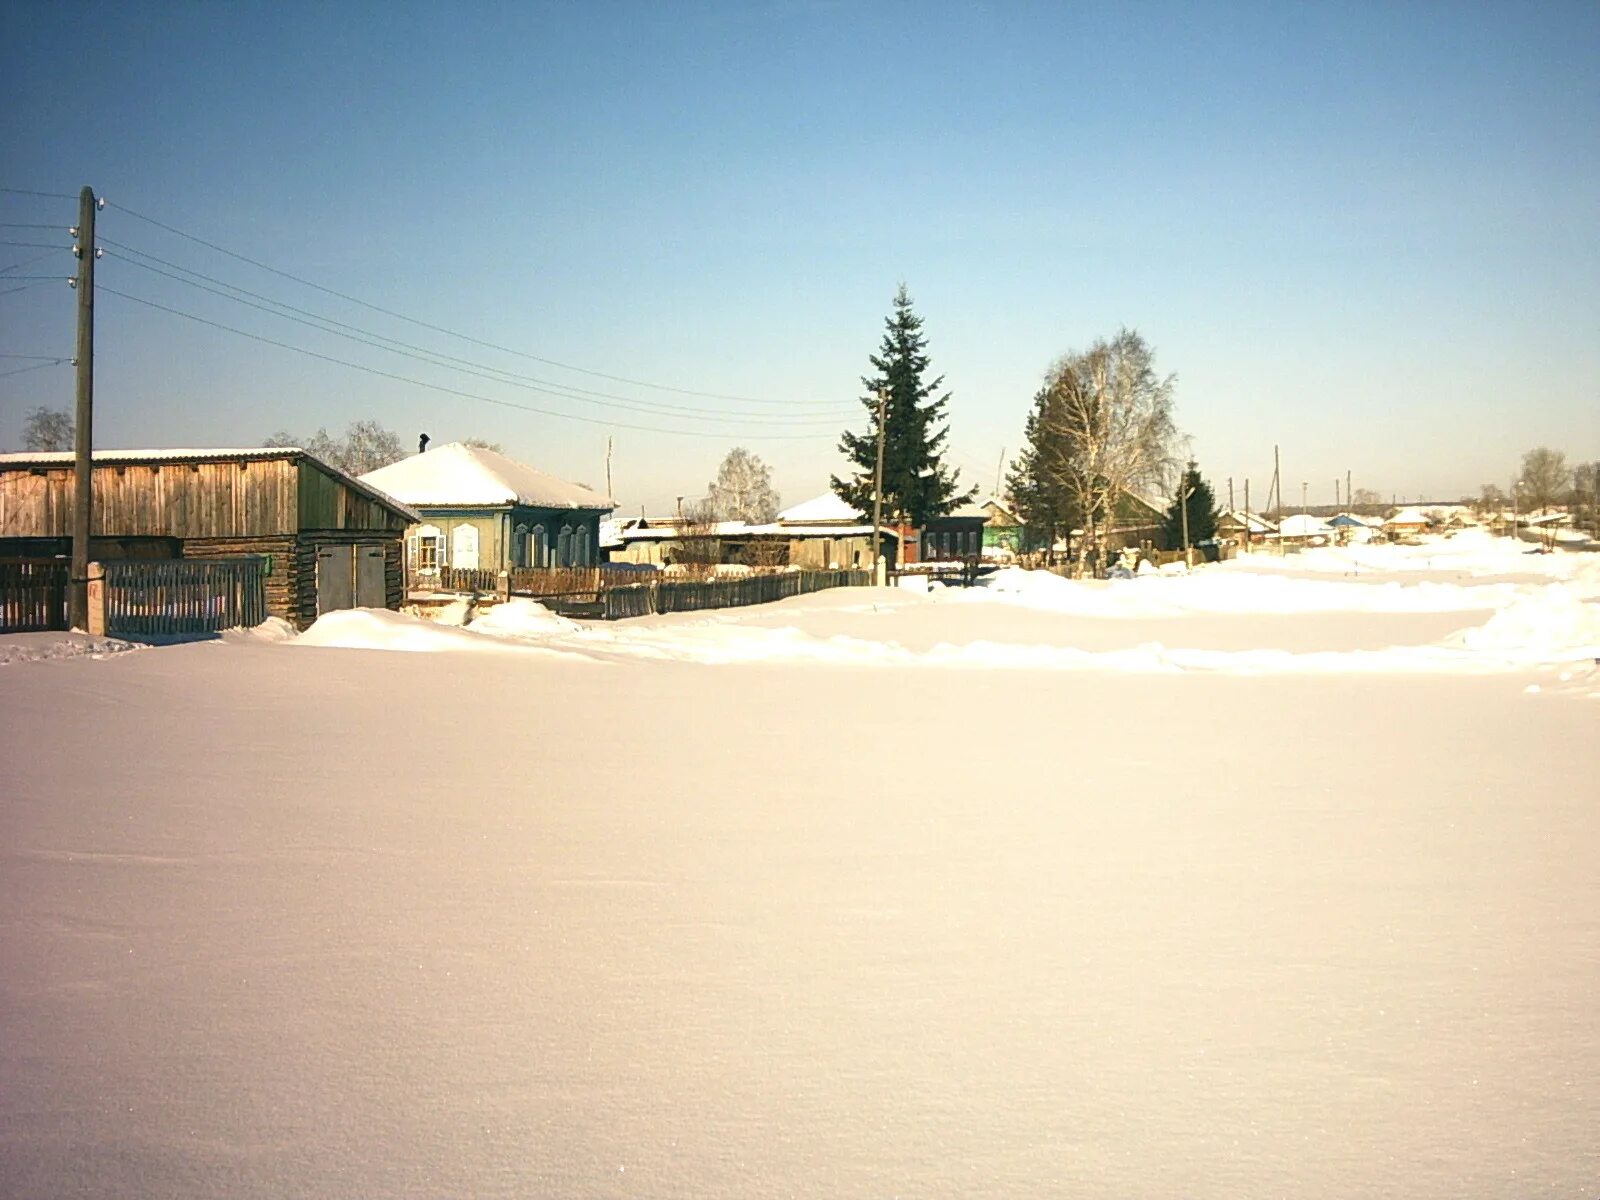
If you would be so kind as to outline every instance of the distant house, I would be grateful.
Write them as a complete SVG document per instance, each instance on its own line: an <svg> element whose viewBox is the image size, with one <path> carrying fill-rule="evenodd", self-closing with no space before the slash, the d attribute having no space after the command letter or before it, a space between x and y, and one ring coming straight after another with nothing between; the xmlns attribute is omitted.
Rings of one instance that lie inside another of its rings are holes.
<svg viewBox="0 0 1600 1200"><path fill-rule="evenodd" d="M1167 504L1160 500L1129 491L1122 494L1117 503L1107 542L1111 549L1152 546L1163 549L1173 549L1165 544L1165 523Z"/></svg>
<svg viewBox="0 0 1600 1200"><path fill-rule="evenodd" d="M1428 532L1433 524L1431 518L1421 509L1414 506L1400 509L1383 522L1383 531L1391 537L1399 537L1412 536Z"/></svg>
<svg viewBox="0 0 1600 1200"><path fill-rule="evenodd" d="M1284 518L1279 522L1278 537L1286 541L1308 544L1317 544L1333 541L1335 531L1323 518L1310 514L1293 514Z"/></svg>
<svg viewBox="0 0 1600 1200"><path fill-rule="evenodd" d="M990 511L981 505L969 503L961 506L944 516L929 519L920 531L919 559L926 562L959 561L978 558L982 553L985 527L990 515Z"/></svg>
<svg viewBox="0 0 1600 1200"><path fill-rule="evenodd" d="M406 531L408 568L419 576L437 572L441 566L465 569L584 566L600 561L600 522L615 506L614 501L583 485L565 481L492 450L453 442L410 457L362 476L361 482L392 495L416 511L420 518Z"/></svg>
<svg viewBox="0 0 1600 1200"><path fill-rule="evenodd" d="M1351 513L1339 513L1328 520L1327 524L1333 530L1335 538L1342 544L1351 543L1362 543L1370 541L1381 527L1381 523L1375 523Z"/></svg>
<svg viewBox="0 0 1600 1200"><path fill-rule="evenodd" d="M831 492L781 511L774 523L752 524L738 521L699 523L678 518L642 517L616 523L608 532L610 561L667 566L686 561L755 566L791 566L814 569L868 568L872 562L872 525ZM891 567L897 559L898 533L886 523L882 529L883 549Z"/></svg>
<svg viewBox="0 0 1600 1200"><path fill-rule="evenodd" d="M982 550L985 555L998 557L1019 553L1024 549L1025 533L1024 523L1021 517L1009 503L997 497L991 496L977 505L985 514L982 538Z"/></svg>
<svg viewBox="0 0 1600 1200"><path fill-rule="evenodd" d="M352 607L399 608L403 595L401 534L419 515L372 484L354 478L299 448L98 450L94 452L91 560L256 557L263 561L267 611L304 629L323 612ZM0 556L69 556L74 480L72 453L0 454Z"/></svg>
<svg viewBox="0 0 1600 1200"><path fill-rule="evenodd" d="M1240 541L1260 542L1269 535L1277 533L1277 525L1258 514L1239 509L1224 509L1217 517L1217 532L1219 537Z"/></svg>

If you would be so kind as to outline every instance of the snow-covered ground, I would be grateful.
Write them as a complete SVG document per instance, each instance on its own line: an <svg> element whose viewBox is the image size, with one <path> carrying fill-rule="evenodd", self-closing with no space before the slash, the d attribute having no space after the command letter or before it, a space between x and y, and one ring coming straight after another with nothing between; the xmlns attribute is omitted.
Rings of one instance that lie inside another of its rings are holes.
<svg viewBox="0 0 1600 1200"><path fill-rule="evenodd" d="M1005 572L983 590L835 591L749 609L591 626L514 604L463 630L384 613L337 613L296 639L281 629L132 653L39 634L0 643L0 1194L66 1196L1588 1196L1600 1180L1600 869L1600 672L1600 556L1544 555L1470 536L1413 548L1362 546L1097 585Z"/></svg>

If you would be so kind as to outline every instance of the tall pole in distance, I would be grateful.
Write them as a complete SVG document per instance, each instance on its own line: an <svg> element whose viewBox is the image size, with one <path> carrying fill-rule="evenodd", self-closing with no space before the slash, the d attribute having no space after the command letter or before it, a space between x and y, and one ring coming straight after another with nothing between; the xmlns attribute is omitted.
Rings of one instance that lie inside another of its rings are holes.
<svg viewBox="0 0 1600 1200"><path fill-rule="evenodd" d="M71 575L69 594L69 625L87 631L89 627L88 572L92 523L92 442L94 274L96 257L95 234L96 198L90 186L83 186L80 195L80 211L75 252L79 260L76 283L77 309L75 443Z"/></svg>
<svg viewBox="0 0 1600 1200"><path fill-rule="evenodd" d="M886 582L886 573L881 541L882 496L887 390L880 386L878 393L876 463L874 477L873 543L875 583L881 586Z"/></svg>
<svg viewBox="0 0 1600 1200"><path fill-rule="evenodd" d="M1250 483L1248 477L1244 481L1244 507L1245 529L1243 541L1244 549L1248 552L1251 546Z"/></svg>

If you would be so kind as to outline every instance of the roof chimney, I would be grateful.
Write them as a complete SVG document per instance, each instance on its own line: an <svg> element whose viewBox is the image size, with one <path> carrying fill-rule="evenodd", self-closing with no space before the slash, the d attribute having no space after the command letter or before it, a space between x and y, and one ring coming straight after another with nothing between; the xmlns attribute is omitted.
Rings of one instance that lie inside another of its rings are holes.
<svg viewBox="0 0 1600 1200"><path fill-rule="evenodd" d="M429 435L422 433L419 438L418 449L418 453L424 453L430 440Z"/></svg>

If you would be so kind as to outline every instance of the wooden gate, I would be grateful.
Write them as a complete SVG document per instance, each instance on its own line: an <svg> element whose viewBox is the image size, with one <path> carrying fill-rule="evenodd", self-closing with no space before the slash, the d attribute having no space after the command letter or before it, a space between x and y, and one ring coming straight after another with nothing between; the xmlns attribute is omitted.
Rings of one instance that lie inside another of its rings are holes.
<svg viewBox="0 0 1600 1200"><path fill-rule="evenodd" d="M0 561L0 632L50 631L67 629L67 592L70 564L62 559L9 559Z"/></svg>

